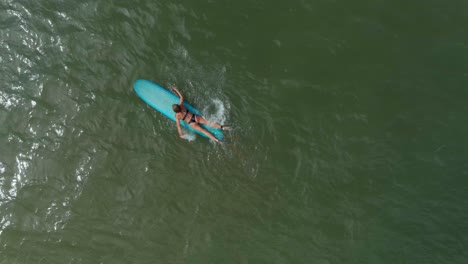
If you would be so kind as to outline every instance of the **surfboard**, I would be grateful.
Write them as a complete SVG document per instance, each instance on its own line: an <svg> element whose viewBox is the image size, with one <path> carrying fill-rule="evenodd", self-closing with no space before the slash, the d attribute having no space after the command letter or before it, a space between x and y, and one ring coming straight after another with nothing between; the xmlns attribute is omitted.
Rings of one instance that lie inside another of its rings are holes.
<svg viewBox="0 0 468 264"><path fill-rule="evenodd" d="M171 120L175 122L175 114L172 108L172 104L179 104L180 98L168 90L155 83L148 80L139 79L134 82L134 89L136 93L142 100L155 109ZM219 129L204 125L200 125L208 131L219 140L223 140L224 138L223 134L221 129ZM207 137L206 135L194 129L188 125L185 121L181 121L181 126L188 130L192 131L202 136ZM201 112L186 102L184 102L184 106L191 112L196 114L202 116Z"/></svg>

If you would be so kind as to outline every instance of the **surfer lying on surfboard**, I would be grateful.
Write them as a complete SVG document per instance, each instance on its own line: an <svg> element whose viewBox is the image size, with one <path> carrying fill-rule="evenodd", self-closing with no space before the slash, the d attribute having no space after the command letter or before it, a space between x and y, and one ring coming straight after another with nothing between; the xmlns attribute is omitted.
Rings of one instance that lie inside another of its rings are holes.
<svg viewBox="0 0 468 264"><path fill-rule="evenodd" d="M173 111L176 113L175 116L177 127L178 133L180 138L184 138L181 127L180 122L181 120L185 122L194 129L200 131L211 139L218 143L222 143L217 139L212 134L202 127L201 128L200 124L204 124L215 128L219 128L225 131L228 127L212 122L208 121L201 116L188 111L188 109L183 105L184 99L182 95L178 89L174 86L172 89L180 98L179 104L173 104L172 107Z"/></svg>

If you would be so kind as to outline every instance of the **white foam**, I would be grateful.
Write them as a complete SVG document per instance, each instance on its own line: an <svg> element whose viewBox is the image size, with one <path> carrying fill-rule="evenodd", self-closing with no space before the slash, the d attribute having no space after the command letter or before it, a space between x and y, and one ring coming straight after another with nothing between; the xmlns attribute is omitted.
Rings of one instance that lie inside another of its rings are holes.
<svg viewBox="0 0 468 264"><path fill-rule="evenodd" d="M221 100L216 98L211 100L211 104L204 108L203 113L206 113L205 117L210 121L222 124L224 124L226 120L226 108L227 108Z"/></svg>
<svg viewBox="0 0 468 264"><path fill-rule="evenodd" d="M184 139L188 140L190 142L195 140L196 139L196 135L195 133L190 131L184 130L183 133Z"/></svg>

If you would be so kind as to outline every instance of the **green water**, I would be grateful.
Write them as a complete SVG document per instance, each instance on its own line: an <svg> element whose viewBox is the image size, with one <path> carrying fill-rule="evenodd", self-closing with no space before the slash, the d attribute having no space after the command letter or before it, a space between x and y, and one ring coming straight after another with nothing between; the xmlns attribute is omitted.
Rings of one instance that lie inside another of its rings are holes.
<svg viewBox="0 0 468 264"><path fill-rule="evenodd" d="M0 263L320 263L468 263L468 159L468 123L466 102L468 97L468 2L464 1L264 1L138 1L0 0ZM200 136L189 142L178 138L176 125L141 101L132 90L133 81L143 77L167 87L176 84L190 103L203 110L208 119L233 125L221 147Z"/></svg>

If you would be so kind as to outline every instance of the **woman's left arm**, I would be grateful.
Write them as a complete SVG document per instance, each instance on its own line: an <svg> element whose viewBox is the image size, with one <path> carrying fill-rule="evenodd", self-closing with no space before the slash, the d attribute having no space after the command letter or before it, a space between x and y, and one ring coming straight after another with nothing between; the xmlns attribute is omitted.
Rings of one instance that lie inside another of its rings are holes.
<svg viewBox="0 0 468 264"><path fill-rule="evenodd" d="M179 106L180 104L182 107L184 100L184 99L182 95L178 89L174 86L173 88L172 86L172 91L174 91L180 98Z"/></svg>

